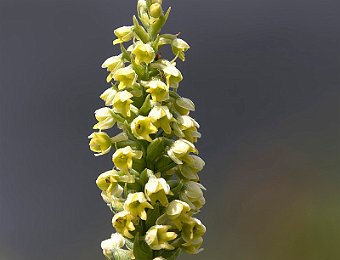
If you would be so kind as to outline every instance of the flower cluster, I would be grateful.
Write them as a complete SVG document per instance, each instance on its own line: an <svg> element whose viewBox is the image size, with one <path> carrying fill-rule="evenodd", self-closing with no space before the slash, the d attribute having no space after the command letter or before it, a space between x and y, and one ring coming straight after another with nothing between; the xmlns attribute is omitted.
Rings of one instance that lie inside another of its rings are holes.
<svg viewBox="0 0 340 260"><path fill-rule="evenodd" d="M164 13L161 0L138 0L138 18L133 16L133 25L120 27L114 31L116 38L112 44L120 44L121 54L108 58L102 65L108 72L107 81L111 86L100 95L106 106L95 111L95 117L98 122L92 127L95 131L90 136L90 148L98 157L113 151L112 159L113 168L99 175L96 182L102 193L102 197L113 213L112 224L116 231L110 238L102 242L101 246L107 259L136 259L141 260L164 259L175 259L181 251L193 254L200 252L206 227L194 215L199 212L205 203L203 192L204 188L199 182L198 173L204 168L204 161L197 155L198 151L194 145L201 136L198 130L199 124L188 114L196 109L192 100L180 96L177 91L183 76L176 66L177 58L185 61L185 53L190 46L176 35L159 33L170 13L170 8ZM160 49L169 44L175 57L170 61L160 56ZM109 133L115 125L120 130L118 134Z"/></svg>

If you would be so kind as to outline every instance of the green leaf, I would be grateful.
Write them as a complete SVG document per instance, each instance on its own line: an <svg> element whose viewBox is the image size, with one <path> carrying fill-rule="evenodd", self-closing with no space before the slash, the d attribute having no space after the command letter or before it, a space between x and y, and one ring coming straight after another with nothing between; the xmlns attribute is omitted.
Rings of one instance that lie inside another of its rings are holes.
<svg viewBox="0 0 340 260"><path fill-rule="evenodd" d="M150 94L148 94L143 104L139 110L139 114L144 116L148 115L148 114L150 111L152 107L150 100Z"/></svg>
<svg viewBox="0 0 340 260"><path fill-rule="evenodd" d="M145 67L144 69L143 65L138 65L136 64L134 59L132 58L131 57L131 62L132 66L136 73L139 77L139 78L143 79L145 76Z"/></svg>
<svg viewBox="0 0 340 260"><path fill-rule="evenodd" d="M162 257L168 260L176 260L179 255L181 251L179 247L178 249L171 251L163 251L165 252L161 254Z"/></svg>
<svg viewBox="0 0 340 260"><path fill-rule="evenodd" d="M149 39L149 35L145 30L139 23L136 17L137 16L133 16L134 30L134 31L138 38L145 43L149 42L150 38Z"/></svg>
<svg viewBox="0 0 340 260"><path fill-rule="evenodd" d="M155 172L163 172L168 170L176 166L177 166L177 164L173 162L171 158L167 156L164 156L162 159L158 160L155 166Z"/></svg>
<svg viewBox="0 0 340 260"><path fill-rule="evenodd" d="M144 171L142 170L144 169L146 165L145 166L145 162L143 158L141 159L134 159L133 157L133 169L134 169L138 172Z"/></svg>
<svg viewBox="0 0 340 260"><path fill-rule="evenodd" d="M123 44L120 44L121 51L124 59L125 59L129 62L131 62L130 54L129 53L126 49Z"/></svg>
<svg viewBox="0 0 340 260"><path fill-rule="evenodd" d="M154 207L154 209L149 209L147 213L148 213L148 215L147 219L145 223L147 231L150 227L151 227L155 225L157 219L160 215L159 203L156 203Z"/></svg>
<svg viewBox="0 0 340 260"><path fill-rule="evenodd" d="M140 175L140 182L143 187L145 186L145 185L148 181L149 177L147 172L148 170L149 169L145 168Z"/></svg>
<svg viewBox="0 0 340 260"><path fill-rule="evenodd" d="M159 137L159 138L154 139L149 145L147 149L146 161L149 169L152 166L154 166L156 159L163 155L167 146L171 143L168 139L163 137Z"/></svg>
<svg viewBox="0 0 340 260"><path fill-rule="evenodd" d="M133 249L134 256L139 260L149 260L153 259L153 252L149 246L146 243L144 239L144 237L140 237L138 232L135 237L135 239Z"/></svg>
<svg viewBox="0 0 340 260"><path fill-rule="evenodd" d="M156 53L158 51L159 47L160 36L158 34L156 38L152 44L152 46Z"/></svg>

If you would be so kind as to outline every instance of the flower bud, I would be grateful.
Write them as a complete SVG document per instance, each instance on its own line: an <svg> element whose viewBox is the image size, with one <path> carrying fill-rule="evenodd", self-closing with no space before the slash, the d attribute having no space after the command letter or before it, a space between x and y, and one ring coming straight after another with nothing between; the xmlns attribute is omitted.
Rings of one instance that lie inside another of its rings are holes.
<svg viewBox="0 0 340 260"><path fill-rule="evenodd" d="M90 148L93 152L96 152L95 156L98 156L103 155L109 152L111 148L112 144L110 137L104 132L94 132L88 137L91 139L89 144Z"/></svg>
<svg viewBox="0 0 340 260"><path fill-rule="evenodd" d="M106 106L112 106L113 104L113 100L117 92L113 87L110 87L101 94L100 97L105 103Z"/></svg>
<svg viewBox="0 0 340 260"><path fill-rule="evenodd" d="M135 71L133 70L132 66L126 66L128 67L121 68L116 71L113 76L114 80L119 81L118 89L121 90L129 87L133 87L133 85L135 85L137 77L137 75Z"/></svg>
<svg viewBox="0 0 340 260"><path fill-rule="evenodd" d="M115 249L122 248L125 244L125 240L123 236L118 233L113 233L115 234L112 234L110 239L105 240L101 242L101 247L103 251L103 254L109 257L110 256L112 255L115 250Z"/></svg>
<svg viewBox="0 0 340 260"><path fill-rule="evenodd" d="M165 208L168 204L168 200L166 195L170 195L171 191L170 192L170 187L166 181L162 178L150 177L148 181L145 186L145 194L147 198L154 205L158 200Z"/></svg>
<svg viewBox="0 0 340 260"><path fill-rule="evenodd" d="M150 228L146 233L145 240L148 245L149 245L151 249L156 250L166 249L167 250L173 250L174 248L173 246L169 244L169 241L174 240L177 236L178 235L174 232L168 232L168 229L172 228L171 227L171 226L161 225L155 225Z"/></svg>
<svg viewBox="0 0 340 260"><path fill-rule="evenodd" d="M116 167L124 172L124 173L128 174L129 169L132 169L133 159L133 158L140 159L141 159L143 154L142 151L134 150L129 146L125 146L127 147L121 148L116 150L112 157L112 160Z"/></svg>
<svg viewBox="0 0 340 260"><path fill-rule="evenodd" d="M152 142L152 140L150 136L150 134L154 134L157 133L158 130L152 122L150 118L149 117L139 116L138 115L131 123L131 130L133 134L136 138L141 140L145 140L149 142Z"/></svg>
<svg viewBox="0 0 340 260"><path fill-rule="evenodd" d="M160 80L152 80L145 85L148 89L145 91L151 94L152 101L159 102L165 101L169 99L169 88L165 83Z"/></svg>
<svg viewBox="0 0 340 260"><path fill-rule="evenodd" d="M137 193L130 193L127 198L124 205L124 210L128 211L131 214L135 216L139 216L142 220L146 220L147 219L147 215L145 210L146 208L153 209L153 208L147 200L143 192L139 192Z"/></svg>
<svg viewBox="0 0 340 260"><path fill-rule="evenodd" d="M206 231L206 227L202 224L200 220L195 218L191 218L191 219L184 223L183 224L182 233L182 238L187 242L193 241L198 239L201 238Z"/></svg>
<svg viewBox="0 0 340 260"><path fill-rule="evenodd" d="M199 157L195 155L190 155L192 159L190 163L185 163L181 165L178 166L182 176L186 179L191 180L198 181L199 179L198 175L197 173L201 171L203 168L205 164L205 162Z"/></svg>
<svg viewBox="0 0 340 260"><path fill-rule="evenodd" d="M188 182L184 182L183 188L179 195L179 198L183 201L189 204L189 205L193 211L197 211L201 208L202 208L205 203L205 199L203 195L202 189L206 190L205 189L204 186L196 182L192 181L186 181Z"/></svg>
<svg viewBox="0 0 340 260"><path fill-rule="evenodd" d="M195 106L193 102L189 99L187 98L181 97L177 99L176 100L175 104L175 108L181 115L185 115L189 114L190 111L195 111Z"/></svg>
<svg viewBox="0 0 340 260"><path fill-rule="evenodd" d="M188 155L192 152L194 153L198 153L198 152L194 145L190 142L184 139L179 139L177 140L176 140L167 152L169 156L175 163L179 164L183 164L183 161L190 162L191 162L192 158Z"/></svg>
<svg viewBox="0 0 340 260"><path fill-rule="evenodd" d="M119 113L126 117L130 117L131 113L131 103L133 103L134 102L130 99L134 96L132 94L125 90L121 92L119 92L117 93L114 98L112 104L113 102L113 108L114 112Z"/></svg>
<svg viewBox="0 0 340 260"><path fill-rule="evenodd" d="M111 109L107 107L103 107L95 111L95 117L98 121L99 122L95 125L94 125L93 129L105 130L110 128L113 127L116 122L117 121L113 118L112 113L113 113Z"/></svg>
<svg viewBox="0 0 340 260"><path fill-rule="evenodd" d="M135 218L131 214L126 211L122 211L120 212L115 214L112 220L113 227L115 228L117 232L128 238L133 238L133 236L130 232L130 231L134 231L135 229L134 225L132 221Z"/></svg>
<svg viewBox="0 0 340 260"><path fill-rule="evenodd" d="M132 52L135 56L135 61L137 65L139 65L144 62L146 64L148 64L152 62L155 58L155 54L154 50L151 46L151 45L147 43L145 45L142 41L138 41L134 48Z"/></svg>
<svg viewBox="0 0 340 260"><path fill-rule="evenodd" d="M145 24L149 24L150 20L149 22L149 17L147 11L147 5L146 0L138 0L137 6L138 16L144 25Z"/></svg>
<svg viewBox="0 0 340 260"><path fill-rule="evenodd" d="M161 4L157 3L153 3L150 7L150 11L149 12L151 17L155 18L159 18L163 12Z"/></svg>
<svg viewBox="0 0 340 260"><path fill-rule="evenodd" d="M133 37L133 26L124 26L120 27L115 30L114 29L114 34L116 35L118 39L114 40L113 43L114 45L117 44L130 41Z"/></svg>
<svg viewBox="0 0 340 260"><path fill-rule="evenodd" d="M110 239L104 240L101 244L102 249L111 247L112 248L121 248L125 245L125 241L124 237L120 234L119 233L116 233L112 234Z"/></svg>
<svg viewBox="0 0 340 260"><path fill-rule="evenodd" d="M124 62L122 58L122 55L117 55L119 56L114 56L107 59L106 59L102 65L102 68L107 68L107 72L108 70L110 73L107 77L107 82L109 82L112 80L113 76L114 73L119 69L123 67L124 67Z"/></svg>

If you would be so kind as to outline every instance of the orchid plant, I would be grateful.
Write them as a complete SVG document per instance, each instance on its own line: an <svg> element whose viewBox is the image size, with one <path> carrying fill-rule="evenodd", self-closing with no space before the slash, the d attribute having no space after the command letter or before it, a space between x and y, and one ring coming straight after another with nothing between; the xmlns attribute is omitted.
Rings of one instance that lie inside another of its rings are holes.
<svg viewBox="0 0 340 260"><path fill-rule="evenodd" d="M198 152L194 144L202 135L198 132L199 124L188 114L196 109L192 100L178 95L178 89L183 77L181 73L176 67L176 59L185 60L185 52L191 47L177 34L161 34L161 30L169 16L171 7L164 13L161 0L138 0L137 9L138 15L133 17L133 25L121 27L113 31L116 37L112 44L120 46L121 54L106 59L101 67L108 70L107 82L111 85L99 96L105 103L104 107L95 111L95 117L98 122L92 127L95 131L90 136L90 148L97 157L114 151L112 156L113 168L99 175L96 182L101 191L101 196L113 213L112 224L116 232L100 244L107 259L125 260L129 259L148 260L175 259L183 251L190 254L195 254L201 252L202 238L207 229L194 215L198 213L205 203L203 192L204 188L200 183L198 173L204 168L204 161L197 156ZM175 57L170 61L160 55L160 50L167 45L170 46ZM116 126L120 133L111 134L108 130Z"/></svg>

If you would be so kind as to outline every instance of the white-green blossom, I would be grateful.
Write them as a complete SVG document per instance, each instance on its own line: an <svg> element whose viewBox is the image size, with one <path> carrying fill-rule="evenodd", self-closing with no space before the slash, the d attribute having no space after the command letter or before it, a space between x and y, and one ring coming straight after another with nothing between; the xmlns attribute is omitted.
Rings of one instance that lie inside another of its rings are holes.
<svg viewBox="0 0 340 260"><path fill-rule="evenodd" d="M178 139L180 140L176 140L167 152L169 156L175 163L179 164L183 164L183 160L185 162L191 162L192 158L188 155L191 153L198 153L197 149L195 147L192 143L187 140L183 139Z"/></svg>
<svg viewBox="0 0 340 260"><path fill-rule="evenodd" d="M204 186L199 183L192 181L185 181L184 184L183 188L179 195L179 198L183 201L189 204L191 208L193 211L197 211L201 208L202 208L205 203L205 198L204 198L202 190L205 190Z"/></svg>

